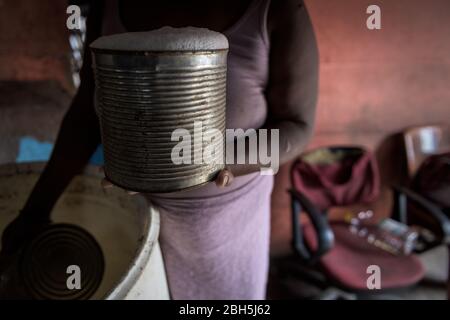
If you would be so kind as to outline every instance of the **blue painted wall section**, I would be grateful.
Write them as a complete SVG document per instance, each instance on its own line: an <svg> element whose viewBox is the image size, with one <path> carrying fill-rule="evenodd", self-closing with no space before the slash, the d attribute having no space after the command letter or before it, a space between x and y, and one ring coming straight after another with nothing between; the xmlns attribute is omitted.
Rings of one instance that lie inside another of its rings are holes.
<svg viewBox="0 0 450 320"><path fill-rule="evenodd" d="M19 141L19 151L15 161L18 163L38 161L48 161L49 158L53 149L53 145L51 142L41 141L29 136L24 136ZM103 152L103 148L100 144L99 146L90 159L89 163L95 165L103 165L104 161Z"/></svg>

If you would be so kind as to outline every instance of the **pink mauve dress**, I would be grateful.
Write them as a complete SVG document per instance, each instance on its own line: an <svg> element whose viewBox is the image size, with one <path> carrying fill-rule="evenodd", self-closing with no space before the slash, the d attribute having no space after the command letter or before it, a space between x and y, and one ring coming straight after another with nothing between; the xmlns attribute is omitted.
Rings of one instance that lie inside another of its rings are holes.
<svg viewBox="0 0 450 320"><path fill-rule="evenodd" d="M236 178L230 187L218 189L213 182L193 190L169 194L147 194L148 201L159 209L161 222L160 241L171 295L172 299L265 299L269 259L270 213L270 196L273 184L273 177L256 173ZM245 13L233 26L224 32L229 41L227 92L227 128L258 129L264 124L267 114L267 105L264 93L268 79L269 59L269 42L266 23L270 0L254 0ZM125 32L117 13L117 3L108 1L105 14L104 34Z"/></svg>

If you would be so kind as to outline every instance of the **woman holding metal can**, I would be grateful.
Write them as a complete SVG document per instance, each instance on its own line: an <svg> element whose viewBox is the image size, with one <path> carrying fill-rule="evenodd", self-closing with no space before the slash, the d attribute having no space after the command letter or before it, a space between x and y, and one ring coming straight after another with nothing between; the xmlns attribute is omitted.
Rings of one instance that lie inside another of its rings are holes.
<svg viewBox="0 0 450 320"><path fill-rule="evenodd" d="M183 27L188 26L201 27L223 33L229 41L227 83L226 128L256 129L263 128L279 130L280 162L284 163L300 154L312 134L317 95L318 77L318 55L313 29L305 6L302 0L191 1L181 0L136 2L130 1L85 1L91 5L87 21L87 46L100 35L158 29L164 26ZM148 200L161 211L160 238L171 294L174 299L264 299L265 295L269 257L270 199L274 177L260 174L261 164L232 164L218 174L215 183L210 183L196 189L167 194L147 194ZM100 130L93 103L94 81L89 50L85 50L80 87L63 121L53 153L45 171L40 178L20 216L3 236L5 245L12 248L23 240L23 235L30 227L27 221L46 223L53 205L71 180L86 164L100 142Z"/></svg>

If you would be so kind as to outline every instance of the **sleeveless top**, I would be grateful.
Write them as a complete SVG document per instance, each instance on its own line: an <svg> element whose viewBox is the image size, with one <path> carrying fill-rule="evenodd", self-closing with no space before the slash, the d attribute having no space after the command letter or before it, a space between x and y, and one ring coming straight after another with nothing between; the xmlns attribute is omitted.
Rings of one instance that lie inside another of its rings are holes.
<svg viewBox="0 0 450 320"><path fill-rule="evenodd" d="M229 45L227 76L227 86L226 127L231 129L240 128L245 130L251 128L258 129L264 125L267 115L267 104L264 92L268 81L269 71L269 39L267 29L267 16L271 0L253 0L243 15L234 25L222 32L228 39ZM203 198L235 191L260 176L259 172L235 178L231 186L224 188L219 188L213 183L209 183L201 187L179 192L167 194L157 194L156 197L180 198ZM118 1L106 1L102 30L102 35L106 35L127 32L120 20L118 9Z"/></svg>

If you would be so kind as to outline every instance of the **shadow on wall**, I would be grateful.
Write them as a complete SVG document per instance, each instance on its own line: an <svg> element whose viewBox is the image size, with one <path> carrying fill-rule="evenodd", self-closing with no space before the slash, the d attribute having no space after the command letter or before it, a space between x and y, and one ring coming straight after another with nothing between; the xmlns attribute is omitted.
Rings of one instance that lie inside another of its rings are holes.
<svg viewBox="0 0 450 320"><path fill-rule="evenodd" d="M19 139L19 147L18 154L16 158L16 163L31 162L48 161L51 155L53 148L53 143L45 141L40 141L30 136L26 136ZM90 164L99 166L104 164L103 148L101 144L99 146L92 156L89 162Z"/></svg>

